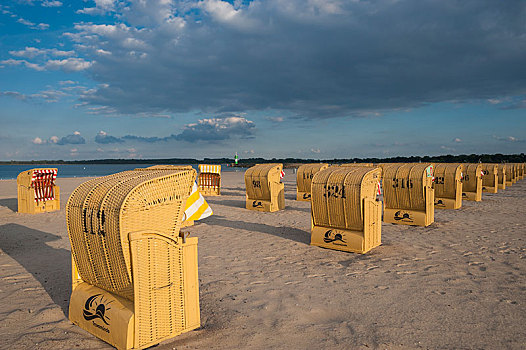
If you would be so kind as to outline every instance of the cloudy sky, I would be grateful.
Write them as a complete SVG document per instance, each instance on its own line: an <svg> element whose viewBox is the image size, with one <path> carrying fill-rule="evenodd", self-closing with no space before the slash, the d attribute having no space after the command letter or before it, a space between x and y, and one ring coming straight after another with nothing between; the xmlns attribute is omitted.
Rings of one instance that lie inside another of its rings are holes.
<svg viewBox="0 0 526 350"><path fill-rule="evenodd" d="M0 160L193 157L230 157L237 151L241 157L335 158L408 155L478 153L518 153L526 151L526 2L511 0L234 0L180 0L13 0L0 3Z"/></svg>

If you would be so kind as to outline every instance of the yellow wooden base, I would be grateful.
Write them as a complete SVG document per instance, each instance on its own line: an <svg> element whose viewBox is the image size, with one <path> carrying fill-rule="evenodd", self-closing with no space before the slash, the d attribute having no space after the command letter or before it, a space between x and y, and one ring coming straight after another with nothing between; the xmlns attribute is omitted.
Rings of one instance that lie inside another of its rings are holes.
<svg viewBox="0 0 526 350"><path fill-rule="evenodd" d="M478 202L482 200L482 193L480 192L463 192L462 194L463 200L474 201Z"/></svg>
<svg viewBox="0 0 526 350"><path fill-rule="evenodd" d="M404 225L427 226L434 222L434 215L427 214L427 216L425 211L421 211L398 209L384 209L383 221L387 223L400 224Z"/></svg>
<svg viewBox="0 0 526 350"><path fill-rule="evenodd" d="M462 204L462 199L459 195L459 198L454 199L448 198L441 198L435 197L435 201L434 205L436 209L457 209L461 208Z"/></svg>
<svg viewBox="0 0 526 350"><path fill-rule="evenodd" d="M488 193L498 193L498 185L496 186L483 186L482 191Z"/></svg>
<svg viewBox="0 0 526 350"><path fill-rule="evenodd" d="M311 200L311 193L307 192L297 192L297 201L305 201L310 202Z"/></svg>

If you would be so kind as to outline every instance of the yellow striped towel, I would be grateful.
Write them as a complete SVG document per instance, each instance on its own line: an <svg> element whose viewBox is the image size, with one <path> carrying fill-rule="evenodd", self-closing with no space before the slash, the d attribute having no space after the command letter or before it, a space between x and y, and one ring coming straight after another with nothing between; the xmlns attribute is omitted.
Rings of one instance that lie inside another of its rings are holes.
<svg viewBox="0 0 526 350"><path fill-rule="evenodd" d="M198 190L197 184L194 182L191 194L187 200L184 215L183 221L194 221L203 219L212 215L214 213L202 195Z"/></svg>

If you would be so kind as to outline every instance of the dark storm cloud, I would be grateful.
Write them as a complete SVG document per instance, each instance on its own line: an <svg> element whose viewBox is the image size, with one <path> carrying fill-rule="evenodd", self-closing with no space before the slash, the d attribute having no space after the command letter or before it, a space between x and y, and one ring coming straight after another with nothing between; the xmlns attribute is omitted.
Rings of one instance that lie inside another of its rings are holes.
<svg viewBox="0 0 526 350"><path fill-rule="evenodd" d="M93 78L102 83L101 87L81 97L88 104L112 107L122 113L137 113L151 111L186 112L196 110L216 112L275 109L306 117L357 116L376 111L416 107L432 102L459 101L526 94L526 42L524 38L526 9L523 1L466 0L462 1L432 0L329 1L287 0L254 1L239 7L217 0L207 0L200 2L181 2L178 8L163 7L122 11L127 24L108 26L79 24L69 38L92 49L84 52L90 61L96 61L90 69ZM145 11L148 21L139 23L140 11ZM180 137L195 137L191 129ZM141 25L141 29L133 28L134 23Z"/></svg>
<svg viewBox="0 0 526 350"><path fill-rule="evenodd" d="M86 142L84 138L77 132L74 133L63 137L58 140L57 144L59 145L78 144L85 144Z"/></svg>
<svg viewBox="0 0 526 350"><path fill-rule="evenodd" d="M242 117L236 116L229 116L231 117L202 119L196 123L186 124L181 134L172 134L166 137L148 137L132 135L127 135L120 138L108 135L104 132L99 132L94 140L99 143L114 143L128 141L134 141L150 143L173 141L200 142L215 142L233 139L246 139L254 137L255 127L255 123Z"/></svg>
<svg viewBox="0 0 526 350"><path fill-rule="evenodd" d="M96 135L95 140L95 142L101 144L121 143L124 142L122 139L112 136L108 135L106 132L102 131L101 131Z"/></svg>

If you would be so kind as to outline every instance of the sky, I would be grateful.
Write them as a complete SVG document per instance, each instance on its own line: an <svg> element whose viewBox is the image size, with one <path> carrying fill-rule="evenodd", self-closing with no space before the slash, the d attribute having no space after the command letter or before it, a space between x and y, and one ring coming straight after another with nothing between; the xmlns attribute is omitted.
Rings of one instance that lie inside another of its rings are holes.
<svg viewBox="0 0 526 350"><path fill-rule="evenodd" d="M0 160L143 158L179 158L232 157L236 152L242 157L331 159L339 158L486 153L524 153L526 149L526 2L511 0L234 0L173 0L6 0L0 2Z"/></svg>

